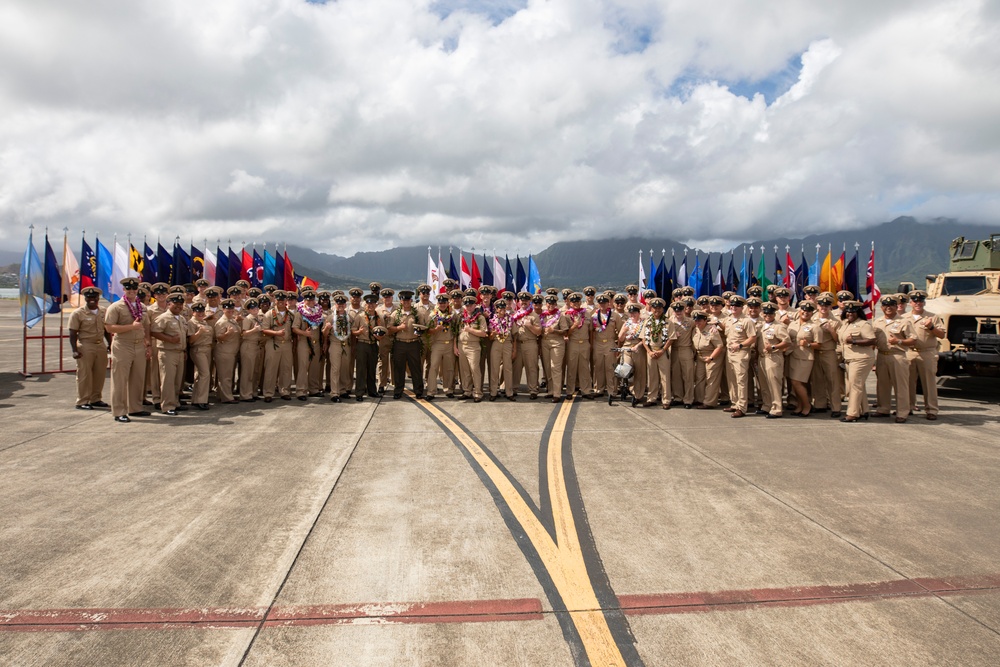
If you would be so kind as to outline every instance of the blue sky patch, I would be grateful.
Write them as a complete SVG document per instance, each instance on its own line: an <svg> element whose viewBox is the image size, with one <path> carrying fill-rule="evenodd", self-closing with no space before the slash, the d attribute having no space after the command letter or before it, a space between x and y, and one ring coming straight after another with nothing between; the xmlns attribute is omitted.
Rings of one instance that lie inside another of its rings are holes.
<svg viewBox="0 0 1000 667"><path fill-rule="evenodd" d="M767 105L771 104L779 97L786 92L797 82L801 69L801 52L789 58L782 68L761 79L748 79L728 80L691 70L686 71L674 81L664 94L669 97L677 97L683 100L687 100L692 89L698 85L715 81L721 86L727 87L733 94L751 99L758 93L763 95Z"/></svg>
<svg viewBox="0 0 1000 667"><path fill-rule="evenodd" d="M508 18L527 6L527 0L438 0L431 5L430 10L443 19L455 12L462 11L483 15L494 25L498 25Z"/></svg>

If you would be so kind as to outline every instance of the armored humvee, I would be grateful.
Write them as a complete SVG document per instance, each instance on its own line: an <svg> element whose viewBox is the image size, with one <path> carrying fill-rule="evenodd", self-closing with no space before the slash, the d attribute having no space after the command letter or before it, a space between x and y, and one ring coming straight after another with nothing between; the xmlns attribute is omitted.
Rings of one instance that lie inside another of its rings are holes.
<svg viewBox="0 0 1000 667"><path fill-rule="evenodd" d="M946 273L926 276L927 310L943 317L947 334L940 344L939 374L951 375L960 374L1000 376L1000 249L1000 234L991 234L990 240L970 240L960 237L951 241L949 269Z"/></svg>

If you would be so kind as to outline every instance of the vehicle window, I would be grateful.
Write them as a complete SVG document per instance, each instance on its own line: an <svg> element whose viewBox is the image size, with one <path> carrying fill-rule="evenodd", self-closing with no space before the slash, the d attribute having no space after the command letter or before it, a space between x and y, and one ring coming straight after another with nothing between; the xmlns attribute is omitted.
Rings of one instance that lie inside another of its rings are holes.
<svg viewBox="0 0 1000 667"><path fill-rule="evenodd" d="M942 295L972 295L980 293L986 289L986 276L945 276L942 291Z"/></svg>

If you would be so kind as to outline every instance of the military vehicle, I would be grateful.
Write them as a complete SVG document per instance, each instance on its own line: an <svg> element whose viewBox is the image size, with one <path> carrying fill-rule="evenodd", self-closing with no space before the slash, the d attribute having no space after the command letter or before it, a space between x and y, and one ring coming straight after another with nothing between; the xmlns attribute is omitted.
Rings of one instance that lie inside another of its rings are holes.
<svg viewBox="0 0 1000 667"><path fill-rule="evenodd" d="M987 376L1000 376L1000 253L1000 234L991 234L990 240L970 240L960 237L951 241L949 271L939 274L926 276L927 310L943 317L947 334L939 348L939 374L948 375L965 374Z"/></svg>

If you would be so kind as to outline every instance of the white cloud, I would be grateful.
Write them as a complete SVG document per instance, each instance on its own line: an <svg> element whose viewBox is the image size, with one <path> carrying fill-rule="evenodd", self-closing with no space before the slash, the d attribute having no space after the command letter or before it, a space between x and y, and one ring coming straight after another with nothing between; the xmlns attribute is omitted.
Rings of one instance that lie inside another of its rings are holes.
<svg viewBox="0 0 1000 667"><path fill-rule="evenodd" d="M0 9L0 201L0 245L22 246L27 222L77 229L251 240L291 237L340 254L414 243L538 250L554 240L650 233L711 243L881 221L902 213L992 221L1000 207L1000 105L1000 15L986 0L897 0L827 3L672 0L510 0L502 4L459 0L346 0L316 5L299 0L131 1L16 0Z"/></svg>

